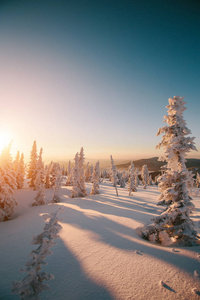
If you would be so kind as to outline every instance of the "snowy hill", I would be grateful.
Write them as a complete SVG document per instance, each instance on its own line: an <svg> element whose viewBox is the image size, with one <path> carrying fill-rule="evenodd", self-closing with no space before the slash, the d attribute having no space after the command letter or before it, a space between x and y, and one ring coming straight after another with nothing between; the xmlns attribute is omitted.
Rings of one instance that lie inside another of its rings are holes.
<svg viewBox="0 0 200 300"><path fill-rule="evenodd" d="M137 228L150 223L152 217L160 214L162 208L156 206L159 195L157 186L150 186L145 190L141 187L129 198L127 189L118 187L119 197L115 195L115 190L107 180L100 185L100 194L81 198L70 199L71 187L61 186L61 202L57 204L48 204L54 194L52 189L46 189L46 205L34 207L30 206L35 196L36 192L27 188L17 191L16 197L18 204L15 214L15 219L0 223L0 236L1 244L0 251L1 263L0 274L1 280L0 299L20 299L15 295L11 295L11 280L21 280L27 273L19 273L29 258L28 256L35 246L30 244L33 235L37 235L43 231L44 223L41 214L54 212L63 204L63 210L59 215L61 225L60 238L56 240L56 244L52 249L53 254L46 259L48 265L43 267L44 270L54 275L55 279L48 282L52 290L41 293L41 299L56 300L68 299L75 300L130 299L199 299L200 293L200 246L187 248L162 247L141 239L137 233ZM200 204L198 198L192 199L197 208L192 217L199 233ZM89 194L93 185L87 182L86 187Z"/></svg>
<svg viewBox="0 0 200 300"><path fill-rule="evenodd" d="M134 166L140 170L141 169L143 165L147 165L149 171L159 171L161 167L162 166L166 164L167 163L161 162L163 161L158 161L158 157L152 157L154 158L136 160L134 162ZM200 168L200 159L195 159L191 158L191 159L188 158L186 162L187 169L188 168ZM119 164L115 165L120 169L126 169L130 166L131 162L126 162L128 163Z"/></svg>

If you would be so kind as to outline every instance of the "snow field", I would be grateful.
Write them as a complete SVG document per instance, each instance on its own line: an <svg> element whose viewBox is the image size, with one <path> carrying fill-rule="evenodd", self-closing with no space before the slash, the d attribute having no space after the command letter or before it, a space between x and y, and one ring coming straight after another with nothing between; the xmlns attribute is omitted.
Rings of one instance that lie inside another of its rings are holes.
<svg viewBox="0 0 200 300"><path fill-rule="evenodd" d="M162 247L141 239L137 232L137 228L151 223L151 218L161 213L162 208L157 206L159 192L157 186L148 186L145 191L140 185L134 195L129 197L127 188L118 188L119 197L116 196L115 188L107 180L100 184L100 194L79 198L70 198L71 187L61 186L61 202L57 204L48 204L52 200L53 189L45 189L45 206L30 207L37 192L27 188L16 191L16 199L18 203L15 212L15 219L0 223L0 236L1 244L0 251L1 263L0 274L1 280L0 299L20 299L17 295L11 295L11 280L21 280L27 273L19 273L29 258L28 256L35 246L30 244L33 235L37 235L42 232L45 224L41 216L44 213L50 213L56 211L59 205L63 205L63 210L59 215L61 225L60 238L55 241L56 245L50 250L54 253L45 260L49 263L42 269L54 275L55 279L48 282L52 290L41 293L41 299L72 299L98 299L191 299L198 299L200 294L200 282L198 274L200 273L200 246L188 248ZM192 198L197 210L192 215L196 225L196 229L199 233L200 204L198 198ZM89 196L92 187L92 183L86 183L86 188Z"/></svg>

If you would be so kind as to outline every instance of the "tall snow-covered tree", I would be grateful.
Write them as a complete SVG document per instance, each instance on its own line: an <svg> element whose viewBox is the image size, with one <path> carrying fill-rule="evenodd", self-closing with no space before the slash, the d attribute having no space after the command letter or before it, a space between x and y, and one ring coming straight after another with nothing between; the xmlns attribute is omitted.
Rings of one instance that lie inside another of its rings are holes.
<svg viewBox="0 0 200 300"><path fill-rule="evenodd" d="M4 221L8 220L12 218L14 212L14 208L17 204L15 197L16 183L15 173L12 162L12 158L10 153L11 143L9 145L4 148L1 154L0 161L0 221Z"/></svg>
<svg viewBox="0 0 200 300"><path fill-rule="evenodd" d="M135 170L135 186L137 187L139 184L139 180L138 173L139 175L139 170L137 167Z"/></svg>
<svg viewBox="0 0 200 300"><path fill-rule="evenodd" d="M51 162L50 164L45 166L45 188L49 189L51 187L50 176L51 166Z"/></svg>
<svg viewBox="0 0 200 300"><path fill-rule="evenodd" d="M125 170L123 170L123 172L118 173L119 181L119 183L120 187L125 188L126 184L126 177Z"/></svg>
<svg viewBox="0 0 200 300"><path fill-rule="evenodd" d="M22 300L33 299L39 299L39 294L43 291L49 289L49 285L42 282L45 280L49 280L54 278L53 275L41 270L43 265L46 265L47 263L45 260L47 256L51 255L52 253L49 249L55 244L54 240L59 237L58 233L62 227L58 224L58 220L57 215L61 209L60 209L54 213L50 214L44 214L43 217L46 223L45 227L43 232L37 236L33 237L32 244L39 245L38 248L33 250L30 255L31 259L27 262L23 271L29 273L20 281L12 281L12 293L19 295Z"/></svg>
<svg viewBox="0 0 200 300"><path fill-rule="evenodd" d="M112 157L112 155L110 156L111 160L111 170L110 168L111 174L111 183L112 181L114 188L115 186L116 192L117 197L118 195L117 185L118 181L117 176L117 171L116 167L114 163L114 161Z"/></svg>
<svg viewBox="0 0 200 300"><path fill-rule="evenodd" d="M153 219L155 223L147 228L143 233L144 238L155 241L163 244L166 237L180 245L189 246L196 244L197 238L197 234L194 228L194 224L190 218L190 214L194 207L194 206L189 195L188 187L192 179L192 173L186 169L186 154L192 150L196 150L194 143L194 137L187 136L192 133L187 127L186 123L183 117L183 113L186 108L183 99L183 97L175 96L173 98L169 98L168 115L164 116L164 120L167 124L167 125L159 129L157 135L163 134L161 142L156 146L159 150L162 146L164 149L164 156L160 159L167 162L164 174L158 178L161 195L159 204L166 206L166 210L159 216Z"/></svg>
<svg viewBox="0 0 200 300"><path fill-rule="evenodd" d="M79 191L80 189L79 193L80 197L84 197L87 196L87 193L85 185L84 168L84 159L85 161L84 155L84 151L83 146L80 150L79 157L79 164L78 162L79 170L79 180L78 178L79 182L78 181L79 185Z"/></svg>
<svg viewBox="0 0 200 300"><path fill-rule="evenodd" d="M147 165L143 165L141 174L143 186L144 189L146 189L147 184L148 186L149 178L149 174Z"/></svg>
<svg viewBox="0 0 200 300"><path fill-rule="evenodd" d="M136 192L137 190L135 184L135 168L133 162L131 162L131 164L129 168L129 176L128 187L129 195L130 197L132 192Z"/></svg>
<svg viewBox="0 0 200 300"><path fill-rule="evenodd" d="M60 167L59 163L53 162L51 162L51 166L50 173L51 174L50 179L50 184L51 188L53 188L55 184L57 173L58 169L60 169Z"/></svg>
<svg viewBox="0 0 200 300"><path fill-rule="evenodd" d="M36 141L34 141L31 152L30 158L29 167L27 175L27 178L30 179L29 184L29 186L34 188L35 190L35 183L37 171L37 161L38 157L37 152L37 148Z"/></svg>
<svg viewBox="0 0 200 300"><path fill-rule="evenodd" d="M99 162L100 161L96 162L95 167L93 171L93 175L92 180L93 184L92 186L91 195L99 194Z"/></svg>
<svg viewBox="0 0 200 300"><path fill-rule="evenodd" d="M16 178L17 188L20 189L24 186L25 174L25 169L24 158L24 154L22 153L20 157L17 173Z"/></svg>
<svg viewBox="0 0 200 300"><path fill-rule="evenodd" d="M24 183L25 171L24 156L22 153L20 157L20 153L18 150L15 160L13 162L13 166L15 173L17 189L21 189L23 187Z"/></svg>
<svg viewBox="0 0 200 300"><path fill-rule="evenodd" d="M62 178L62 172L58 167L57 171L55 183L53 189L54 189L52 201L50 202L55 203L61 202L60 201L60 194L59 196L60 189Z"/></svg>
<svg viewBox="0 0 200 300"><path fill-rule="evenodd" d="M35 202L31 205L33 206L44 205L45 203L44 199L45 197L45 193L44 195L45 189L45 177L44 164L42 160L42 154L43 150L41 147L40 151L39 156L37 163L37 170L36 179L34 184L36 191L37 189L37 194L35 198Z"/></svg>
<svg viewBox="0 0 200 300"><path fill-rule="evenodd" d="M69 161L68 168L67 177L66 186L72 186L73 184L73 171L71 167L71 161Z"/></svg>
<svg viewBox="0 0 200 300"><path fill-rule="evenodd" d="M73 183L71 197L74 198L79 197L79 161L78 152L77 152L74 159L74 166L72 170L73 178Z"/></svg>
<svg viewBox="0 0 200 300"><path fill-rule="evenodd" d="M86 182L90 182L91 180L92 175L91 174L91 168L89 162L86 164L85 173L85 180Z"/></svg>

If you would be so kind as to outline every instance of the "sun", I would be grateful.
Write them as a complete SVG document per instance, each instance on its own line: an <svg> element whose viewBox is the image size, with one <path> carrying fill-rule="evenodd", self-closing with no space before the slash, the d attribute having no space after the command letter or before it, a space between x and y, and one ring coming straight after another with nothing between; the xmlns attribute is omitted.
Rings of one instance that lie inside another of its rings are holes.
<svg viewBox="0 0 200 300"><path fill-rule="evenodd" d="M11 141L12 139L8 133L4 132L0 132L0 153L1 153L4 147L8 145Z"/></svg>

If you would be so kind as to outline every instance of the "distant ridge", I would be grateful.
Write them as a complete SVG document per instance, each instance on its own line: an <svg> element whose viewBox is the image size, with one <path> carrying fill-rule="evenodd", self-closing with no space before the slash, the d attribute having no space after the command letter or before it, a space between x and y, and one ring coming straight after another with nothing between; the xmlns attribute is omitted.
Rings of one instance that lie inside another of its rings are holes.
<svg viewBox="0 0 200 300"><path fill-rule="evenodd" d="M146 164L148 166L148 170L151 171L159 171L161 167L167 163L160 161L158 161L158 157L154 157L152 158L146 159L142 159L133 161L135 168L139 168L140 171L142 167L142 166ZM187 168L200 168L200 159L189 159L188 157L186 164ZM122 169L126 169L130 166L131 162L130 160L130 162L122 164L120 164L116 165L117 168Z"/></svg>

